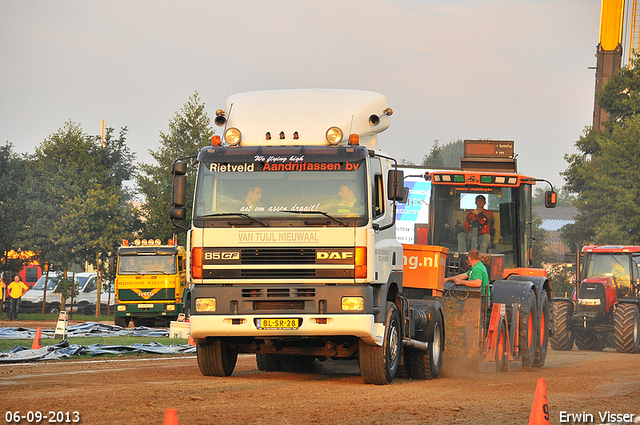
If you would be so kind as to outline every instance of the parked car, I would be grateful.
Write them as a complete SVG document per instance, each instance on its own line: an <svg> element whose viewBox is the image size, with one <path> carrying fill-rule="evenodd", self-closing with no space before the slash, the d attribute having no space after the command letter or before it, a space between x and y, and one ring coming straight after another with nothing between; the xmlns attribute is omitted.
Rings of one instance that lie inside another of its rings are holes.
<svg viewBox="0 0 640 425"><path fill-rule="evenodd" d="M97 273L75 273L75 280L79 294L73 298L73 306L71 298L65 299L65 309L73 308L73 311L89 314L95 311L95 306L97 298ZM44 295L44 290L46 274L43 274L34 285L22 298L20 309L21 312L41 312ZM52 313L58 313L61 308L61 294L55 292L62 274L58 272L50 273L47 281L46 300L45 312ZM101 295L101 308L106 311L106 305L108 298L108 292L104 291ZM72 278L74 274L68 271L67 277Z"/></svg>

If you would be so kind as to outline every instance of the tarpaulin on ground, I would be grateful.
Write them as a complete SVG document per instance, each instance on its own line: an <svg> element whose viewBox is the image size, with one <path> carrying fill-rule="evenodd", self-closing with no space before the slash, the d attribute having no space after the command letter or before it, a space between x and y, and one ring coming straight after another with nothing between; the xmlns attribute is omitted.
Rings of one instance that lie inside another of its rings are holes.
<svg viewBox="0 0 640 425"><path fill-rule="evenodd" d="M86 337L91 336L96 337L119 336L165 337L169 336L169 328L151 328L142 326L129 329L118 326L94 322L86 322L81 324L68 325L66 337ZM0 327L0 339L33 339L36 333L36 329L32 329L20 327ZM53 338L56 329L41 329L41 338Z"/></svg>
<svg viewBox="0 0 640 425"><path fill-rule="evenodd" d="M161 344L153 342L149 343L137 343L130 346L97 344L86 346L73 344L69 344L69 341L65 340L55 345L47 346L37 349L33 349L17 346L7 352L0 353L0 363L7 363L28 362L46 360L53 360L85 355L96 356L107 354L138 353L163 354L196 353L196 347L189 345L173 345L165 346Z"/></svg>

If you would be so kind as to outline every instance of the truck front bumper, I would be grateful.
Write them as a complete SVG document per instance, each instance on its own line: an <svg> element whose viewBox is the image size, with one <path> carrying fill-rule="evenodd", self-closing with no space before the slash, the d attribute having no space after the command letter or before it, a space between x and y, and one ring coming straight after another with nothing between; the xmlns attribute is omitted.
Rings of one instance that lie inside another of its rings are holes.
<svg viewBox="0 0 640 425"><path fill-rule="evenodd" d="M310 337L353 336L358 337L368 344L382 346L385 332L384 323L374 323L374 315L364 314L328 314L324 315L312 314L285 314L269 315L265 314L253 315L205 315L199 314L190 316L190 334L196 340L211 337L221 337L284 338ZM257 324L259 319L298 319L300 325L295 329L259 329Z"/></svg>

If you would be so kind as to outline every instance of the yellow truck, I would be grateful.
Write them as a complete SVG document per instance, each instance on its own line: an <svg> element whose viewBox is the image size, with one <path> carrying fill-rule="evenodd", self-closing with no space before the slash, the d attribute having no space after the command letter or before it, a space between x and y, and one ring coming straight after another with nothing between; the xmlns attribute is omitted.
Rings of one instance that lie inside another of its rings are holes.
<svg viewBox="0 0 640 425"><path fill-rule="evenodd" d="M128 240L124 240L122 245L118 249L117 257L112 260L110 264L111 273L115 275L115 293L116 297L115 314L115 324L126 328L132 320L135 326L154 326L158 321L166 325L183 313L189 317L190 291L186 281L186 271L185 267L186 251L184 247L177 245L175 240L169 240L166 245L162 245L159 239L137 240L131 246Z"/></svg>

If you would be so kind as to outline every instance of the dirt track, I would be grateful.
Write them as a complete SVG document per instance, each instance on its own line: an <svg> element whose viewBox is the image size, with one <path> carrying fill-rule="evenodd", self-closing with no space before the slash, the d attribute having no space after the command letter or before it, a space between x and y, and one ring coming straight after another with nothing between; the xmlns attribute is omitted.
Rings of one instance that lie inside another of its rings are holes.
<svg viewBox="0 0 640 425"><path fill-rule="evenodd" d="M82 424L162 424L166 409L177 408L179 424L451 424L527 424L538 378L545 378L552 425L560 422L560 411L573 414L588 413L594 415L594 423L600 423L598 412L624 413L640 415L640 355L626 355L607 349L603 352L557 352L550 350L545 368L505 373L476 373L469 366L456 368L446 357L441 378L433 381L396 380L389 386L363 385L356 361L322 362L316 374L268 373L258 371L253 355L241 355L232 377L226 378L210 378L201 375L195 357L127 356L110 360L96 359L59 361L24 364L0 365L0 424L6 411L79 411Z"/></svg>

